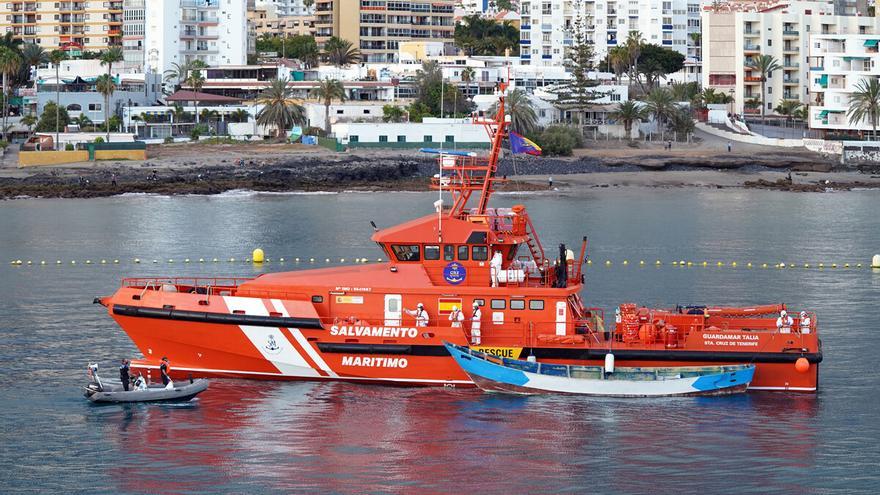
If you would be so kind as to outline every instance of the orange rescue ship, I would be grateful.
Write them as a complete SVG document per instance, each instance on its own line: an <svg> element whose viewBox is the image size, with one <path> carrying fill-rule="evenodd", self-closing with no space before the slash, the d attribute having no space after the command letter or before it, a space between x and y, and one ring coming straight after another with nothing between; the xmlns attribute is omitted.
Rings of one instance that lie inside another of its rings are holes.
<svg viewBox="0 0 880 495"><path fill-rule="evenodd" d="M474 119L489 132L493 148L486 158L463 152L439 152L439 172L432 180L432 188L452 199L448 206L438 199L433 214L375 232L372 236L390 262L273 273L245 279L193 278L126 278L114 295L97 299L136 344L144 357L131 363L133 368L156 370L163 355L173 362L172 375L294 380L340 380L404 385L473 386L445 349L443 341L475 347L497 355L518 358L532 356L543 362L592 365L603 364L610 353L618 366L663 367L753 363L757 366L751 389L816 392L822 355L815 314L803 312L779 329L776 318L785 305L738 308L695 306L661 310L623 304L615 310L614 322L606 324L602 309L585 307L580 295L584 285L583 269L587 245L584 237L577 257L562 244L555 256L545 252L524 205L491 209L488 202L501 178L495 177L502 143L508 135L502 84L497 114L491 119Z"/></svg>

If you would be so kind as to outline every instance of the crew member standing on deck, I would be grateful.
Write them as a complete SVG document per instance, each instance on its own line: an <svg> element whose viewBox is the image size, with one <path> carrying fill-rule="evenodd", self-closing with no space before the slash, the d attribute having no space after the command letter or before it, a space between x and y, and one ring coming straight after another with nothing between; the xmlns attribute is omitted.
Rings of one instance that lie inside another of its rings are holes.
<svg viewBox="0 0 880 495"><path fill-rule="evenodd" d="M798 327L801 334L807 334L811 333L811 319L808 314L804 311L800 312L799 325Z"/></svg>
<svg viewBox="0 0 880 495"><path fill-rule="evenodd" d="M451 322L451 327L456 328L462 328L462 323L465 319L463 313L459 310L458 306L453 306L451 312L448 317Z"/></svg>
<svg viewBox="0 0 880 495"><path fill-rule="evenodd" d="M129 391L130 379L130 362L124 358L119 369L120 379L123 385L124 391Z"/></svg>
<svg viewBox="0 0 880 495"><path fill-rule="evenodd" d="M161 361L160 370L161 378L163 383L166 387L172 381L169 375L170 371L170 366L169 361L167 357L163 357Z"/></svg>
<svg viewBox="0 0 880 495"><path fill-rule="evenodd" d="M481 345L481 311L480 306L478 302L474 301L473 304L473 311L471 329L471 345L476 346Z"/></svg>
<svg viewBox="0 0 880 495"><path fill-rule="evenodd" d="M502 271L503 257L500 251L495 251L490 262L490 267L491 287L498 287L499 279L499 273Z"/></svg>
<svg viewBox="0 0 880 495"><path fill-rule="evenodd" d="M415 317L415 327L428 327L429 320L427 312L425 311L423 303L418 303L416 310L411 310L405 309L404 311L411 316Z"/></svg>
<svg viewBox="0 0 880 495"><path fill-rule="evenodd" d="M781 333L791 333L791 329L793 325L793 319L788 315L786 310L782 310L780 313L780 317L778 318L776 323L778 331Z"/></svg>

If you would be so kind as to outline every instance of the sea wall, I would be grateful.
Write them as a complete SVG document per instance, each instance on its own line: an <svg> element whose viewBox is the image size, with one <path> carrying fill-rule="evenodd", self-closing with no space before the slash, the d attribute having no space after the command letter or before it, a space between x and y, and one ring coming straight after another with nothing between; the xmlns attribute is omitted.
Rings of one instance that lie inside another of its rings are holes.
<svg viewBox="0 0 880 495"><path fill-rule="evenodd" d="M19 152L19 168L37 166L61 165L71 163L84 162L89 160L89 152L86 150L76 150L74 151L25 151Z"/></svg>

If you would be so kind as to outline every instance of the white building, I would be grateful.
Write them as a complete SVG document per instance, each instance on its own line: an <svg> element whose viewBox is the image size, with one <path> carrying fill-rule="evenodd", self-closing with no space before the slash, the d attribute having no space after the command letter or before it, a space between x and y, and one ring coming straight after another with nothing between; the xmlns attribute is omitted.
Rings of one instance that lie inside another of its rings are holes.
<svg viewBox="0 0 880 495"><path fill-rule="evenodd" d="M146 4L145 55L146 66L158 73L171 69L174 63L181 65L197 60L205 62L208 66L229 65L238 65L246 63L248 48L247 0L148 0Z"/></svg>
<svg viewBox="0 0 880 495"><path fill-rule="evenodd" d="M273 11L275 16L302 16L310 14L314 10L314 6L310 9L305 6L303 0L256 0L255 5L256 9Z"/></svg>
<svg viewBox="0 0 880 495"><path fill-rule="evenodd" d="M849 107L850 97L859 83L866 80L880 78L880 54L877 49L880 44L880 35L814 35L810 37L809 65L809 79L810 102L809 111L809 127L817 129L843 131L847 130L868 131L872 129L871 122L867 119L859 123L850 123L846 114Z"/></svg>
<svg viewBox="0 0 880 495"><path fill-rule="evenodd" d="M700 33L700 0L524 0L520 3L521 25L521 57L523 65L548 65L561 66L564 61L566 47L572 46L572 31L579 17L583 20L587 39L593 42L597 60L603 59L610 48L623 44L631 31L639 31L644 41L672 49L684 55L687 63L693 66L699 62L697 45L691 37L691 33Z"/></svg>
<svg viewBox="0 0 880 495"><path fill-rule="evenodd" d="M123 0L123 28L122 45L124 56L124 61L123 65L126 70L141 72L144 70L144 65L145 59L144 55L145 19L145 4L146 0Z"/></svg>
<svg viewBox="0 0 880 495"><path fill-rule="evenodd" d="M808 55L811 36L827 34L872 34L880 32L880 19L874 17L834 15L835 7L833 2L799 1L792 3L779 3L775 6L755 3L748 11L716 10L708 8L703 12L703 24L704 28L702 85L733 95L735 113L760 113L760 108L747 108L744 102L761 100L761 78L759 73L748 66L758 55L771 55L781 68L769 74L766 83L765 111L769 114L784 98L808 103L810 90Z"/></svg>
<svg viewBox="0 0 880 495"><path fill-rule="evenodd" d="M473 146L488 147L490 143L487 133L482 126L473 124L472 119L432 118L425 118L422 123L337 123L332 125L332 131L339 141L352 147L376 145L381 146L413 147L428 146L441 147L451 149L456 146Z"/></svg>

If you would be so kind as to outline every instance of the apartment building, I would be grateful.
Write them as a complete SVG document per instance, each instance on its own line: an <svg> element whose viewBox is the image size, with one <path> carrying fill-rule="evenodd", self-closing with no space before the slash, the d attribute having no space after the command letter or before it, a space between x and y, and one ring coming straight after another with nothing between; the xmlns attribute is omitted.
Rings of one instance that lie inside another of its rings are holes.
<svg viewBox="0 0 880 495"><path fill-rule="evenodd" d="M273 11L274 15L282 17L287 16L302 16L310 14L314 8L307 8L302 0L255 0L255 7L256 9Z"/></svg>
<svg viewBox="0 0 880 495"><path fill-rule="evenodd" d="M315 36L315 19L314 15L302 15L280 16L276 14L274 9L264 9L259 7L248 11L248 15L249 21L253 29L255 37L268 36L276 37L297 36Z"/></svg>
<svg viewBox="0 0 880 495"><path fill-rule="evenodd" d="M663 46L683 54L688 65L697 66L700 60L699 47L694 35L700 33L700 0L523 0L520 4L521 26L521 58L524 65L563 65L565 58L565 49L573 44L572 32L578 19L582 20L587 40L593 42L597 60L604 58L609 49L625 42L630 32L638 31L645 42Z"/></svg>
<svg viewBox="0 0 880 495"><path fill-rule="evenodd" d="M149 70L159 73L172 69L173 64L181 65L200 60L209 66L226 65L238 65L246 63L249 46L249 38L247 14L247 0L147 0L145 12L145 65Z"/></svg>
<svg viewBox="0 0 880 495"><path fill-rule="evenodd" d="M863 81L880 77L880 35L845 34L841 35L819 35L810 36L809 61L809 88L810 94L808 123L811 128L835 131L869 131L873 128L869 120L851 123L846 114L849 107L850 97L858 85Z"/></svg>
<svg viewBox="0 0 880 495"><path fill-rule="evenodd" d="M98 51L122 43L123 8L123 0L79 1L62 1L4 0L0 5L0 34L11 33L17 38L38 44L47 50L61 48L67 51L70 56L79 56L83 50Z"/></svg>
<svg viewBox="0 0 880 495"><path fill-rule="evenodd" d="M444 43L445 53L452 53L456 50L453 45L454 23L453 13L455 2L451 0L418 1L402 0L315 0L315 15L316 39L320 45L332 36L336 36L352 42L361 51L364 62L393 62L397 61L399 43L403 41L439 41Z"/></svg>
<svg viewBox="0 0 880 495"><path fill-rule="evenodd" d="M123 67L130 72L142 72L144 67L145 7L146 0L123 0L123 31L122 42L124 57Z"/></svg>
<svg viewBox="0 0 880 495"><path fill-rule="evenodd" d="M703 85L731 94L735 98L734 108L736 113L759 114L761 109L747 106L745 102L761 100L761 74L749 66L759 55L771 55L781 68L768 75L766 83L765 113L770 113L782 100L790 99L808 103L810 92L808 55L811 35L874 34L880 31L877 17L835 15L834 1L825 2L799 1L792 3L755 2L751 4L740 2L709 8L703 12Z"/></svg>

